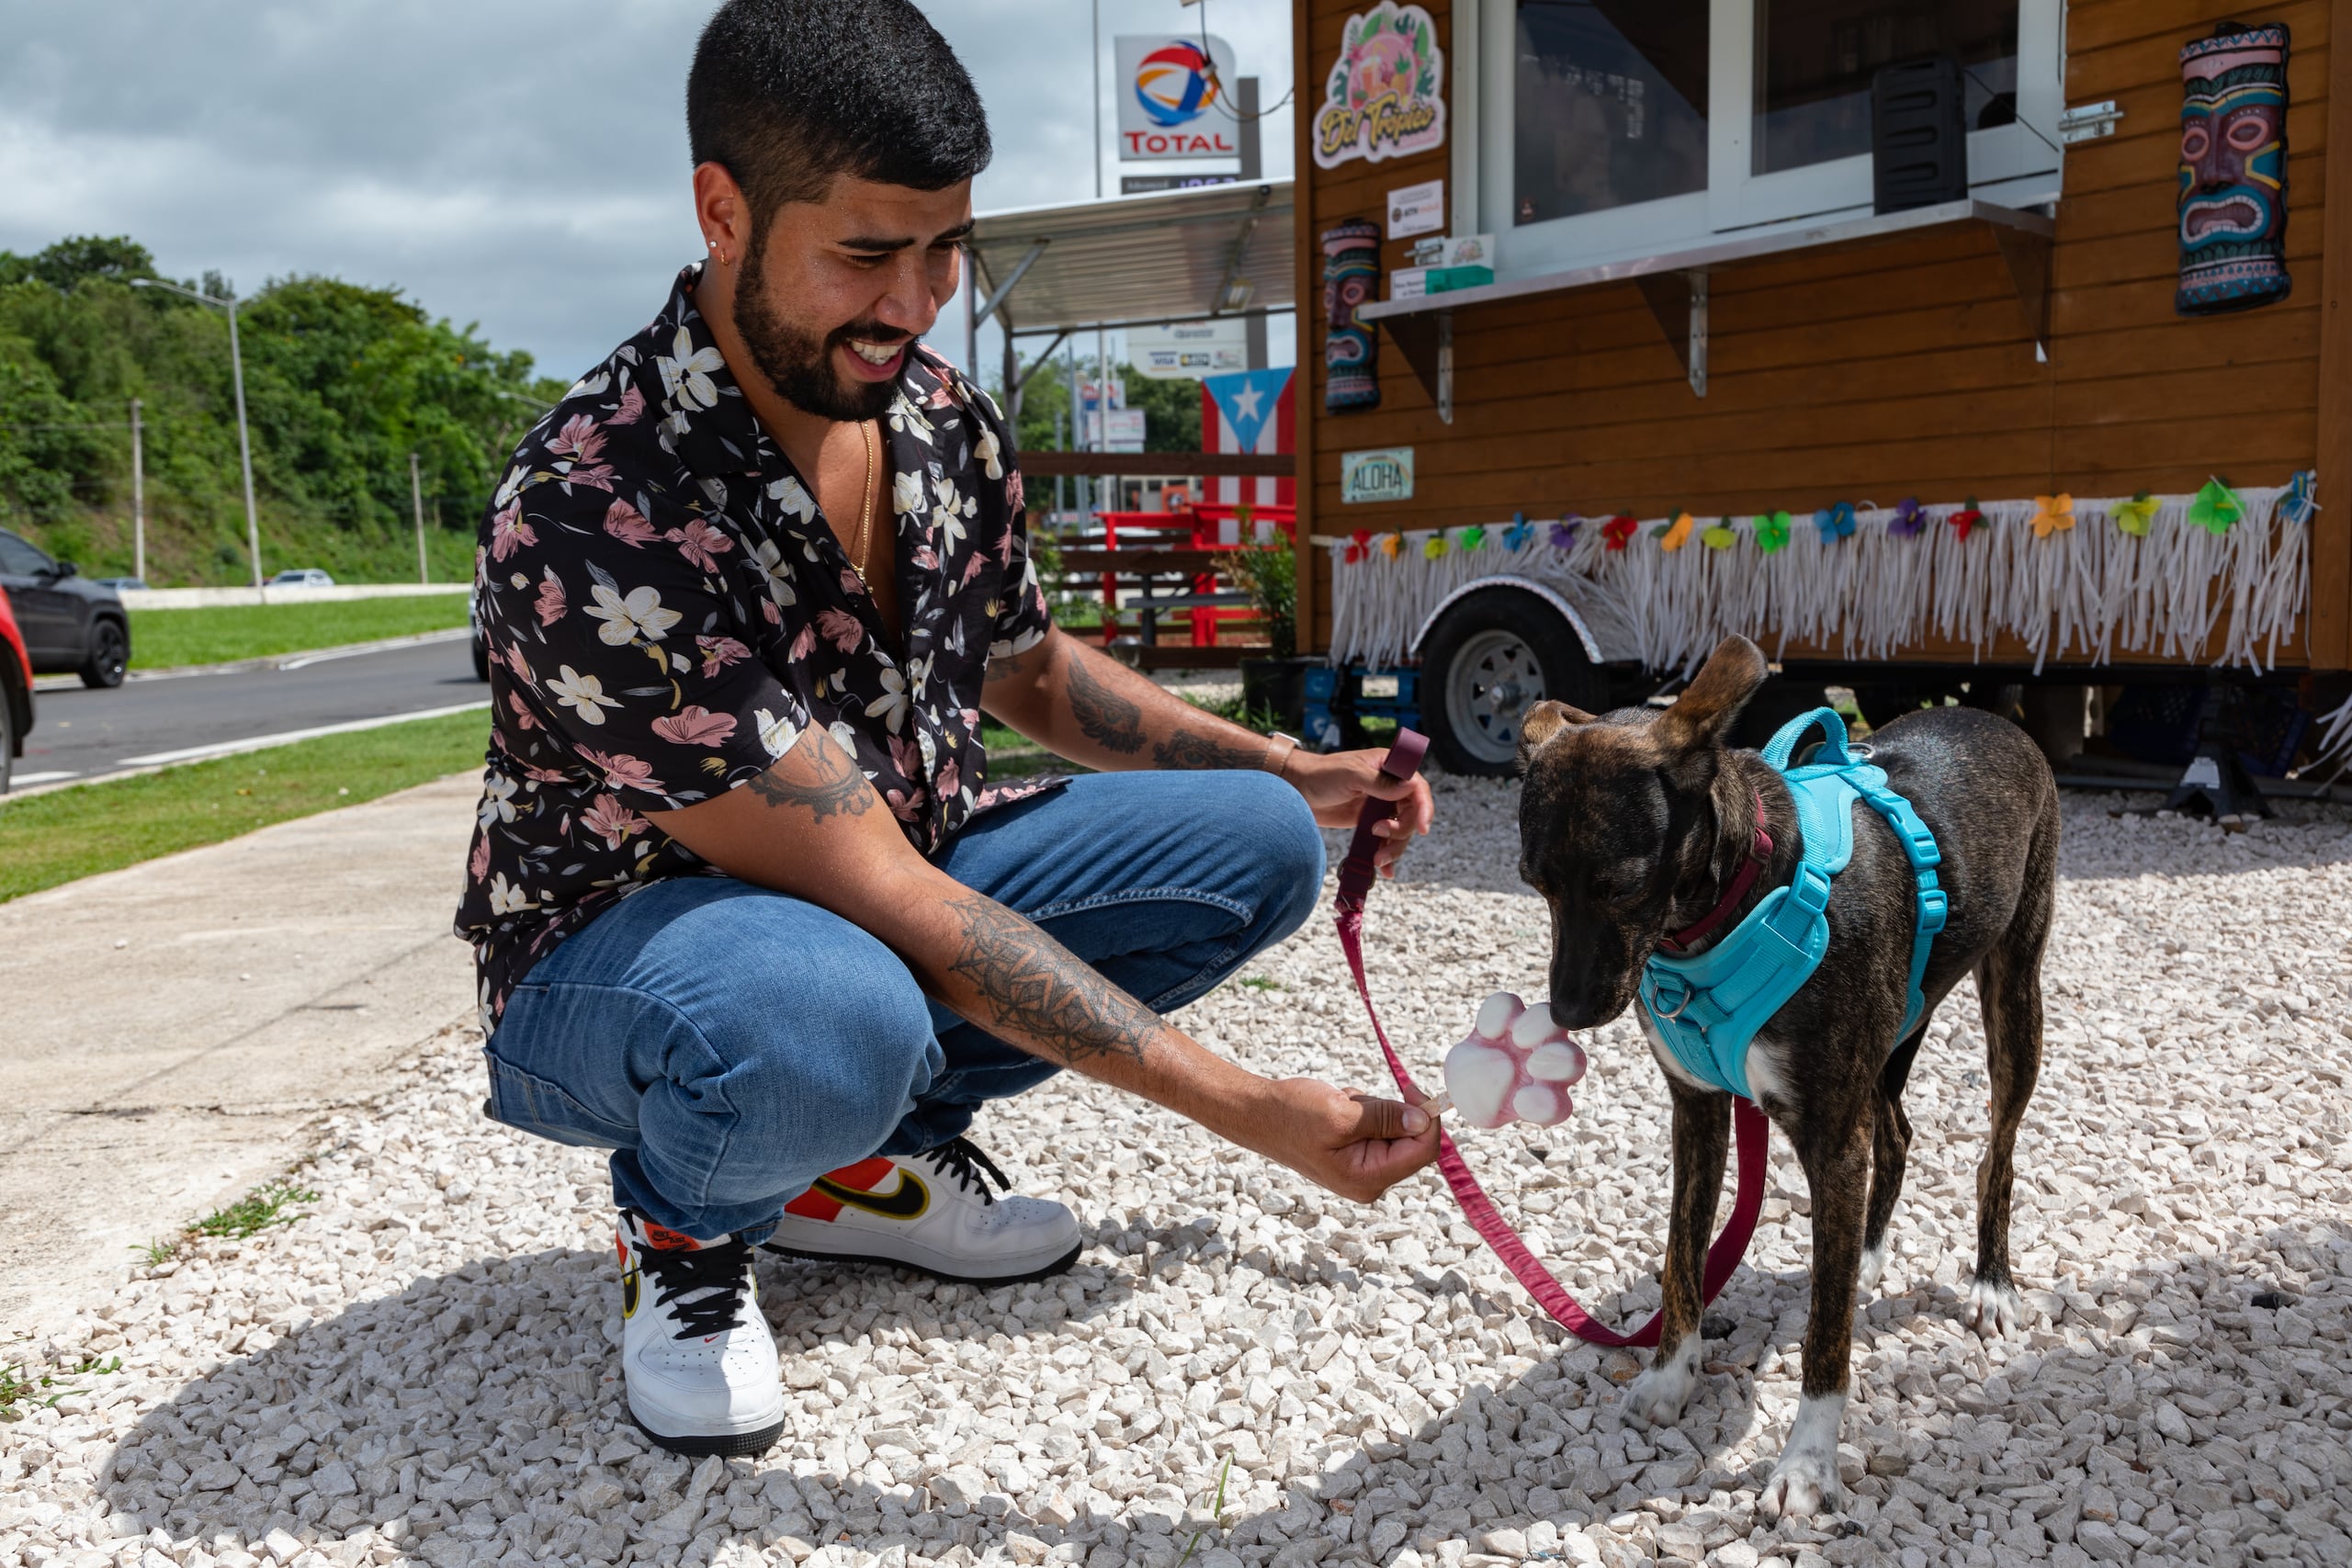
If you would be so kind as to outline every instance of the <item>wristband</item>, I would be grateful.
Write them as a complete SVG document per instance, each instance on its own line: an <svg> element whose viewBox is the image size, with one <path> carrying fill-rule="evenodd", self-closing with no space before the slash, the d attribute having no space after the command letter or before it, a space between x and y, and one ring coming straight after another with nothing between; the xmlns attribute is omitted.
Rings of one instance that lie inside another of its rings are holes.
<svg viewBox="0 0 2352 1568"><path fill-rule="evenodd" d="M1276 731L1269 737L1269 746L1261 763L1262 770L1279 776L1283 774L1290 758L1299 743L1295 738Z"/></svg>

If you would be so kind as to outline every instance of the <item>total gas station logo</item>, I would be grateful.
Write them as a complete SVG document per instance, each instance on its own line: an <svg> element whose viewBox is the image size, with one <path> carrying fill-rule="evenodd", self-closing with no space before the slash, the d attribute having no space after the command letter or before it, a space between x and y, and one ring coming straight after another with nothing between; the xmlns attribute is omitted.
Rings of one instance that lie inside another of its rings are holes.
<svg viewBox="0 0 2352 1568"><path fill-rule="evenodd" d="M1237 156L1238 148L1223 84L1232 68L1230 52L1219 39L1154 37L1117 38L1118 69L1126 87L1119 101L1118 129L1121 160Z"/></svg>

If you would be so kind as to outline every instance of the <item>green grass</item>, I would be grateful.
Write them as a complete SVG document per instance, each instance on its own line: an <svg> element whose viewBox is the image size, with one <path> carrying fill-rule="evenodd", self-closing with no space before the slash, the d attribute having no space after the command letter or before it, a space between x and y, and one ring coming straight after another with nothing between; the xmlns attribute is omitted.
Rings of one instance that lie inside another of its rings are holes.
<svg viewBox="0 0 2352 1568"><path fill-rule="evenodd" d="M68 1396L86 1391L82 1385L64 1382L68 1378L110 1374L121 1371L121 1361L118 1356L105 1359L85 1358L77 1366L52 1373L37 1371L28 1372L21 1362L0 1366L0 1423L20 1420L30 1409L52 1406Z"/></svg>
<svg viewBox="0 0 2352 1568"><path fill-rule="evenodd" d="M149 670L258 658L465 626L468 619L468 594L455 593L277 604L133 611L130 615L133 670Z"/></svg>
<svg viewBox="0 0 2352 1568"><path fill-rule="evenodd" d="M244 1198L190 1224L187 1234L196 1236L243 1239L274 1226L290 1224L302 1215L290 1210L317 1201L320 1194L284 1178L253 1189Z"/></svg>
<svg viewBox="0 0 2352 1568"><path fill-rule="evenodd" d="M0 802L0 902L89 875L242 835L261 827L367 800L482 764L487 740L488 713L477 711L304 741L234 757L170 768L161 773Z"/></svg>

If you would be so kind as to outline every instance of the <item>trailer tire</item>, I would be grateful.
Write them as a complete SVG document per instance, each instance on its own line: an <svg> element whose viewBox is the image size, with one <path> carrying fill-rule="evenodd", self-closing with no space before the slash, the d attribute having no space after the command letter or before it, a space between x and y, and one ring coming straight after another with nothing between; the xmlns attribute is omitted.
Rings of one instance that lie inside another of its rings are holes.
<svg viewBox="0 0 2352 1568"><path fill-rule="evenodd" d="M1596 713L1608 705L1609 683L1589 658L1579 637L1556 609L1532 593L1501 585L1472 592L1450 608L1432 628L1423 646L1419 689L1420 716L1437 760L1449 773L1499 777L1516 771L1520 716L1536 702L1549 698Z"/></svg>

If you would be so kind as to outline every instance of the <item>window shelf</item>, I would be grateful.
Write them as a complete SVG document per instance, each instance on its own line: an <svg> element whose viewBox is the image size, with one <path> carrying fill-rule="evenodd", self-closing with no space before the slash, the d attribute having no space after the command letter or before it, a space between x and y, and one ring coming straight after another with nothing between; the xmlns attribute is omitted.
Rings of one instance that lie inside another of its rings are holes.
<svg viewBox="0 0 2352 1568"><path fill-rule="evenodd" d="M1983 224L1998 246L2038 352L2046 337L2046 306L2053 219L2041 212L1968 199L1881 215L1787 228L1630 259L1517 278L1404 300L1369 302L1356 309L1358 321L1385 322L1447 424L1453 419L1453 316L1455 310L1614 283L1636 283L1685 369L1695 396L1706 396L1708 276L1716 266L1776 254L1932 230Z"/></svg>

